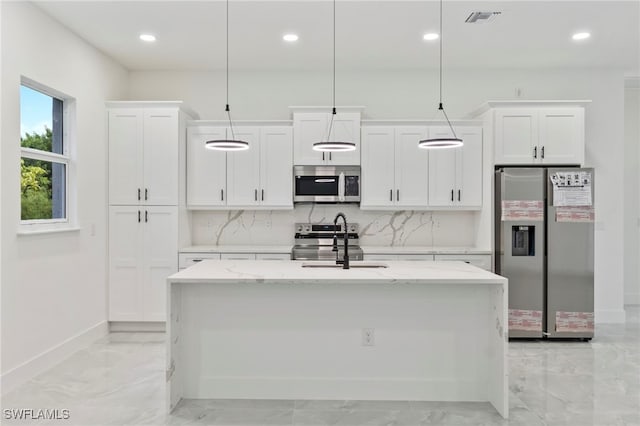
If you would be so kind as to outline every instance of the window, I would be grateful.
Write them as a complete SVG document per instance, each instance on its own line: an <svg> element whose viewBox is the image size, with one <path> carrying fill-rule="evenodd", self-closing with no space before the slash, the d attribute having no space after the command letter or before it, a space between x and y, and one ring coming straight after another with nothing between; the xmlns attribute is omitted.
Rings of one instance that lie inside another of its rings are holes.
<svg viewBox="0 0 640 426"><path fill-rule="evenodd" d="M72 223L70 215L70 181L72 165L70 156L72 139L68 128L72 124L69 118L70 107L73 103L72 99L32 81L23 78L20 90L20 98L21 156L20 160L21 182L20 188L21 206L21 223L23 230L45 230L69 227Z"/></svg>

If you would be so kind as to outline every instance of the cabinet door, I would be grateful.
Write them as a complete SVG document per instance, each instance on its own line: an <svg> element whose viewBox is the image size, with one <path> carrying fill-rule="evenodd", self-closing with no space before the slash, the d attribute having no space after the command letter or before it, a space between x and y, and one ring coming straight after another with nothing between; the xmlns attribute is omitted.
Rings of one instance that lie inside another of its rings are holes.
<svg viewBox="0 0 640 426"><path fill-rule="evenodd" d="M283 260L287 261L291 260L291 253L257 253L255 254L256 260L266 260L283 261Z"/></svg>
<svg viewBox="0 0 640 426"><path fill-rule="evenodd" d="M253 253L221 253L221 260L256 260L256 255Z"/></svg>
<svg viewBox="0 0 640 426"><path fill-rule="evenodd" d="M142 242L144 224L141 220L141 206L110 206L109 211L109 321L143 321L142 308L142 301L143 297L141 288L139 284L142 280L144 260Z"/></svg>
<svg viewBox="0 0 640 426"><path fill-rule="evenodd" d="M145 110L144 115L144 163L143 167L144 175L143 201L148 205L178 205L178 132L178 111L158 108Z"/></svg>
<svg viewBox="0 0 640 426"><path fill-rule="evenodd" d="M382 127L374 126L362 128L362 160L361 171L362 175L361 196L361 208L387 206L393 206L395 198L394 162L395 152L395 131L393 127Z"/></svg>
<svg viewBox="0 0 640 426"><path fill-rule="evenodd" d="M293 208L292 196L293 192L293 140L291 127L262 127L260 141L260 180L259 197L261 206L280 208Z"/></svg>
<svg viewBox="0 0 640 426"><path fill-rule="evenodd" d="M540 154L538 146L538 110L530 108L504 108L495 111L495 165L522 164L532 164L540 161Z"/></svg>
<svg viewBox="0 0 640 426"><path fill-rule="evenodd" d="M539 118L539 143L540 157L543 163L548 164L577 164L581 165L584 161L584 110L581 108L545 108L540 111Z"/></svg>
<svg viewBox="0 0 640 426"><path fill-rule="evenodd" d="M457 148L456 178L455 205L462 207L476 207L481 208L482 204L482 176L483 160L482 129L479 127L462 127L456 129L457 134L463 139L463 147Z"/></svg>
<svg viewBox="0 0 640 426"><path fill-rule="evenodd" d="M228 195L227 206L242 207L258 205L260 196L259 192L260 182L260 157L259 128L255 127L241 127L234 128L235 138L248 142L250 146L248 150L227 152L227 187Z"/></svg>
<svg viewBox="0 0 640 426"><path fill-rule="evenodd" d="M327 120L328 114L320 113L294 113L294 127L293 131L294 141L294 165L323 165L325 162L324 158L328 154L313 150L313 144L326 138L327 134Z"/></svg>
<svg viewBox="0 0 640 426"><path fill-rule="evenodd" d="M458 171L457 162L462 148L451 148L447 149L433 149L429 150L429 206L452 206L457 204L458 189L456 183L457 169ZM428 138L445 137L452 137L451 130L445 126L435 126L428 129ZM461 135L457 135L463 139L465 148L467 144L467 140ZM461 129L456 129L457 133Z"/></svg>
<svg viewBox="0 0 640 426"><path fill-rule="evenodd" d="M221 206L226 205L226 152L213 150L205 148L205 141L226 138L226 129L221 127L200 126L202 127L189 127L187 134L187 208L201 208Z"/></svg>
<svg viewBox="0 0 640 426"><path fill-rule="evenodd" d="M418 142L426 137L427 129L422 126L409 126L396 129L395 156L395 176L396 190L394 194L397 206L401 206L415 208L426 208L428 204L428 151L424 149L418 148Z"/></svg>
<svg viewBox="0 0 640 426"><path fill-rule="evenodd" d="M361 165L360 136L360 113L342 113L338 112L335 116L330 137L332 141L353 142L356 146L356 151L340 152L332 152L324 154L326 159L328 156L328 164L337 165ZM328 119L331 120L331 114L329 114Z"/></svg>
<svg viewBox="0 0 640 426"><path fill-rule="evenodd" d="M169 206L145 206L143 214L144 234L144 271L142 283L143 317L145 321L166 321L166 277L178 271L178 230L177 207Z"/></svg>
<svg viewBox="0 0 640 426"><path fill-rule="evenodd" d="M116 109L108 111L109 170L109 204L116 205L139 204L138 193L143 190L142 172L143 162L143 112L139 109Z"/></svg>

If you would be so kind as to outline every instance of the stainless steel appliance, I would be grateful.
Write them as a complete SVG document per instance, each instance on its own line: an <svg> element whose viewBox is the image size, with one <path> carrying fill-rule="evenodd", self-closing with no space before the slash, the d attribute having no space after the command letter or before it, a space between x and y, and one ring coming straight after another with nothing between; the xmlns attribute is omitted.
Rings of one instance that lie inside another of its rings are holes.
<svg viewBox="0 0 640 426"><path fill-rule="evenodd" d="M292 260L322 260L329 261L336 260L336 251L334 251L334 230L337 235L337 256L338 260L344 260L344 251L342 241L344 238L344 228L343 224L321 224L297 223L295 226L295 244L292 250ZM349 257L351 261L363 259L363 252L359 245L358 224L348 224L347 232Z"/></svg>
<svg viewBox="0 0 640 426"><path fill-rule="evenodd" d="M356 203L360 202L360 166L294 166L294 195L293 199L295 203L306 202L335 203Z"/></svg>
<svg viewBox="0 0 640 426"><path fill-rule="evenodd" d="M509 338L581 338L587 340L594 336L593 268L594 262L593 190L594 186L594 170L589 168L527 168L504 167L496 169L495 180L495 249L496 273L509 278Z"/></svg>

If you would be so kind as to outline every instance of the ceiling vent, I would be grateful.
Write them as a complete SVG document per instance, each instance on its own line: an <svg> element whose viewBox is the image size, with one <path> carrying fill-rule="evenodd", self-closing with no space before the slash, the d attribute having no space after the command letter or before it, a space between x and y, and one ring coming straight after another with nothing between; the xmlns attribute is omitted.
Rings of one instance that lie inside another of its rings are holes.
<svg viewBox="0 0 640 426"><path fill-rule="evenodd" d="M495 19L502 12L490 12L474 11L469 15L465 21L467 23L482 23L489 22Z"/></svg>

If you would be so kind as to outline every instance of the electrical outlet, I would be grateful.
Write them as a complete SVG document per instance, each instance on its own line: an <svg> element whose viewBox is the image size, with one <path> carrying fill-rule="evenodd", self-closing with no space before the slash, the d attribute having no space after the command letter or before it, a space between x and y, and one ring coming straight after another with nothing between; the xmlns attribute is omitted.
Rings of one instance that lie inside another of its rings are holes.
<svg viewBox="0 0 640 426"><path fill-rule="evenodd" d="M374 346L375 344L375 330L371 328L366 328L362 329L362 345L365 346Z"/></svg>

